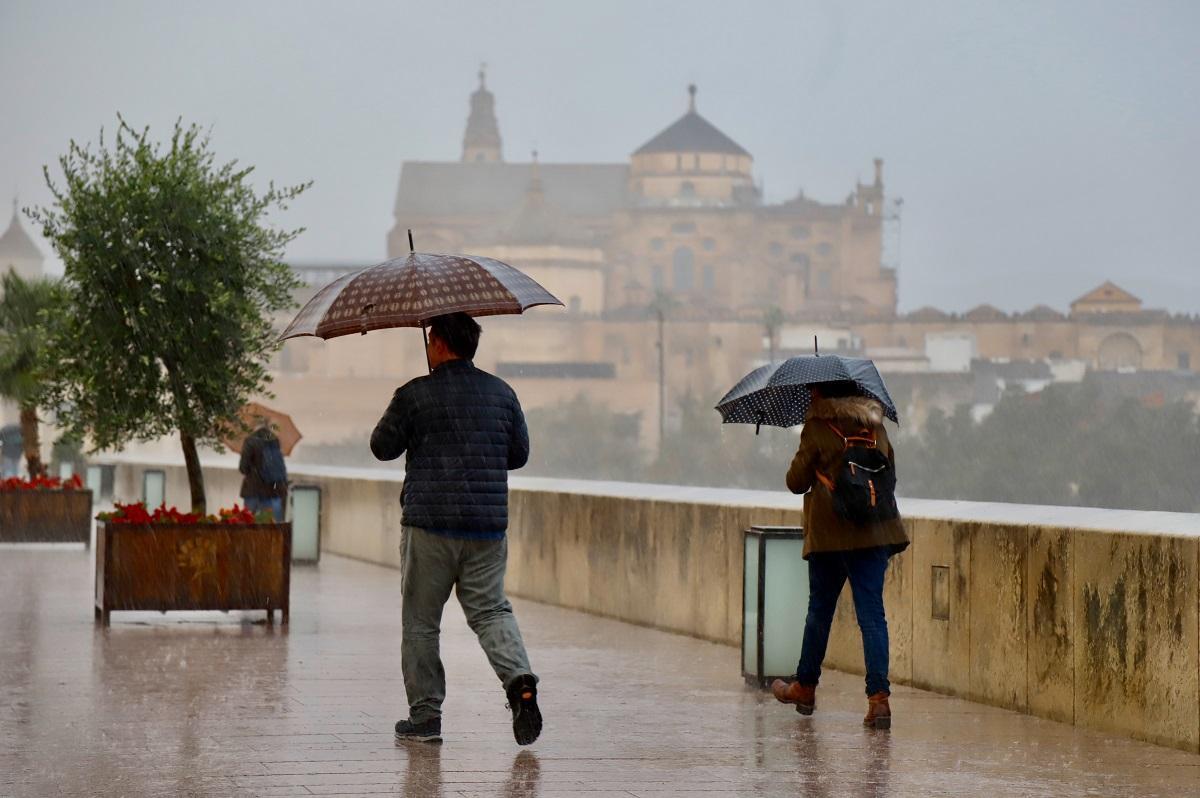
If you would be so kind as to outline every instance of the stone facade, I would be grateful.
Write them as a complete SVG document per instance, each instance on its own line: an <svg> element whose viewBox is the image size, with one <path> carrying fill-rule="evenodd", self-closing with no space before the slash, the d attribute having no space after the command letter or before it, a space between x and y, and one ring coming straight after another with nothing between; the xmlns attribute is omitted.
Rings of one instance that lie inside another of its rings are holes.
<svg viewBox="0 0 1200 798"><path fill-rule="evenodd" d="M563 249L588 249L587 267L603 289L575 295L576 282L562 269L547 278L546 288L596 315L628 315L642 312L656 294L669 293L683 310L709 318L756 319L769 307L779 307L789 317L850 315L885 319L896 312L895 272L881 266L884 201L882 161L876 160L874 183L857 186L843 203L825 204L800 195L782 204L765 204L753 180L753 156L697 112L693 85L687 112L633 153L628 164L540 164L535 156L528 164L503 161L492 97L482 85L473 98L460 162L407 162L403 165L395 208L396 225L388 237L388 255L395 258L408 252L407 231L412 228L421 251L466 251L490 256L516 244L524 248L522 265L560 263L575 272L581 264Z"/></svg>

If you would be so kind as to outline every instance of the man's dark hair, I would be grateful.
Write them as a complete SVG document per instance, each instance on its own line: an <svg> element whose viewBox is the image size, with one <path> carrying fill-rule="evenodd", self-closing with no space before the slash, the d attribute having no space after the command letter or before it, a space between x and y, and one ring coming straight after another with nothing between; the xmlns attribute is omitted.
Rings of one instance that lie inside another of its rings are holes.
<svg viewBox="0 0 1200 798"><path fill-rule="evenodd" d="M459 312L435 317L429 322L430 332L446 344L449 349L458 357L471 360L476 354L482 327L466 313Z"/></svg>
<svg viewBox="0 0 1200 798"><path fill-rule="evenodd" d="M818 390L822 397L830 399L837 398L844 398L858 396L863 396L862 392L853 381L834 381L830 382L818 383L813 386Z"/></svg>

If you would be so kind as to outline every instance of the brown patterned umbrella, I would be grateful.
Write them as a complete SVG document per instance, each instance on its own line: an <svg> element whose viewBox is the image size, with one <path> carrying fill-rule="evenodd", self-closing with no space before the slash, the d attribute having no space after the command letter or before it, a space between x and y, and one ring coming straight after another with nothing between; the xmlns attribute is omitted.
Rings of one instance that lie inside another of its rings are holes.
<svg viewBox="0 0 1200 798"><path fill-rule="evenodd" d="M325 287L305 305L280 338L312 336L328 339L344 335L397 327L424 327L426 322L439 315L461 312L474 316L518 314L535 305L563 304L531 278L501 261L480 256L414 253L343 276Z"/></svg>

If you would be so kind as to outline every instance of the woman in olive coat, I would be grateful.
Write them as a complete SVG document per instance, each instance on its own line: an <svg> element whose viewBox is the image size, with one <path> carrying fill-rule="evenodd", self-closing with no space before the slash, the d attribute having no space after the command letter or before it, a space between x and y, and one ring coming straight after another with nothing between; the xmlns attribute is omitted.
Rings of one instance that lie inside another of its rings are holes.
<svg viewBox="0 0 1200 798"><path fill-rule="evenodd" d="M887 456L894 470L895 455L883 424L883 406L875 399L859 395L853 384L832 383L812 388L813 400L801 436L801 441L785 479L792 493L804 493L805 558L809 569L809 606L795 682L775 681L772 692L780 702L794 704L799 713L811 715L837 601L845 582L849 580L863 641L868 711L863 724L875 728L890 728L888 635L883 600L883 584L889 558L909 546L909 539L900 518L857 525L835 513L830 486L842 465L847 437L864 435L874 439L876 447Z"/></svg>

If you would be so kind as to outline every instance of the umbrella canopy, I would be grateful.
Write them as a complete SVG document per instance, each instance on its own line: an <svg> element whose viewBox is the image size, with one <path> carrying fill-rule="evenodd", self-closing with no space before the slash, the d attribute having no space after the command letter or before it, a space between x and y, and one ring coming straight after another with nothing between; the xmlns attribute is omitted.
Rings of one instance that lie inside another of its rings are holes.
<svg viewBox="0 0 1200 798"><path fill-rule="evenodd" d="M511 266L495 259L477 256L414 253L343 276L325 287L303 307L280 338L315 336L323 339L395 327L422 327L433 317L458 312L474 316L518 314L535 305L563 304L534 280Z"/></svg>
<svg viewBox="0 0 1200 798"><path fill-rule="evenodd" d="M812 400L810 386L837 382L854 384L862 395L878 400L883 406L885 416L899 424L896 408L873 362L868 359L843 357L834 355L792 357L760 367L741 379L719 402L716 408L721 414L724 423L745 423L785 427L794 426L805 422Z"/></svg>
<svg viewBox="0 0 1200 798"><path fill-rule="evenodd" d="M289 415L257 403L246 403L239 412L240 429L232 430L221 442L234 453L240 453L246 436L246 430L253 431L264 421L279 439L281 451L285 456L289 455L302 437L295 423Z"/></svg>

